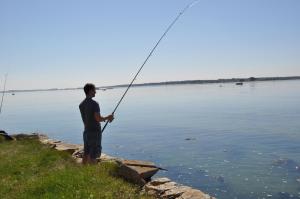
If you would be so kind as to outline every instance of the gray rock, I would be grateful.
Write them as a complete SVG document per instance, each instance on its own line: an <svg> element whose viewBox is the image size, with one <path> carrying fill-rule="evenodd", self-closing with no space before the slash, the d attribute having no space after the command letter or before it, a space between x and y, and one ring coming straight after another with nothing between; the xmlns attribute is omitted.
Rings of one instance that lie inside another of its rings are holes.
<svg viewBox="0 0 300 199"><path fill-rule="evenodd" d="M108 155L104 153L101 153L101 156L98 158L96 159L100 162L105 161L121 161L121 159L111 156ZM82 145L78 145L81 147L73 153L72 156L74 159L81 158L82 160L83 156L83 152L84 154L83 147Z"/></svg>
<svg viewBox="0 0 300 199"><path fill-rule="evenodd" d="M35 133L31 134L15 134L10 137L12 137L17 140L30 139L39 139L39 135Z"/></svg>
<svg viewBox="0 0 300 199"><path fill-rule="evenodd" d="M81 145L76 144L72 144L64 143L59 140L49 139L46 135L38 134L38 138L41 143L49 145L59 151L65 151L71 154L72 154L73 157L75 157L77 156L73 155L74 153L79 151L82 150L83 146ZM80 158L82 158L81 156Z"/></svg>
<svg viewBox="0 0 300 199"><path fill-rule="evenodd" d="M75 162L79 164L82 164L82 158L75 158Z"/></svg>
<svg viewBox="0 0 300 199"><path fill-rule="evenodd" d="M81 145L73 144L64 143L60 142L61 143L56 143L55 145L55 149L59 151L65 151L71 154L72 154L76 151L80 149Z"/></svg>
<svg viewBox="0 0 300 199"><path fill-rule="evenodd" d="M151 184L149 185L155 186L163 184L169 182L170 182L172 181L168 178L157 178L148 183Z"/></svg>
<svg viewBox="0 0 300 199"><path fill-rule="evenodd" d="M14 138L6 133L5 131L1 130L0 131L0 136L2 137L6 140L14 140Z"/></svg>
<svg viewBox="0 0 300 199"><path fill-rule="evenodd" d="M118 174L128 180L136 184L138 184L142 186L146 184L151 178L159 169L153 164L155 163L150 162L135 160L118 160L119 166Z"/></svg>
<svg viewBox="0 0 300 199"><path fill-rule="evenodd" d="M79 149L75 151L72 155L72 157L76 159L77 158L83 158L83 152L84 154L83 148L81 149Z"/></svg>
<svg viewBox="0 0 300 199"><path fill-rule="evenodd" d="M168 198L166 199L173 198L177 198L181 196L182 196L182 194L191 190L191 188L186 186L177 186L173 188L164 192L160 197L163 198Z"/></svg>
<svg viewBox="0 0 300 199"><path fill-rule="evenodd" d="M141 179L141 177L137 171L129 166L122 164L121 164L118 170L118 175L119 175L129 181L135 184L137 184L142 186L147 183L146 182L142 177Z"/></svg>
<svg viewBox="0 0 300 199"><path fill-rule="evenodd" d="M216 199L200 191L187 186L178 185L177 183L170 181L170 179L166 178L157 178L159 179L155 179L152 181L147 183L144 187L145 192L149 194L149 195L153 195L157 198L166 199Z"/></svg>
<svg viewBox="0 0 300 199"><path fill-rule="evenodd" d="M104 153L101 153L100 160L101 161L117 161L115 162L120 161L121 161L121 159L116 157L110 156Z"/></svg>
<svg viewBox="0 0 300 199"><path fill-rule="evenodd" d="M49 139L46 135L40 134L39 135L39 141L43 144L49 145L51 148L55 148L57 143L61 143L61 141L52 139Z"/></svg>
<svg viewBox="0 0 300 199"><path fill-rule="evenodd" d="M161 195L167 191L173 189L175 189L177 185L177 183L170 181L172 182L167 182L156 186L152 185L151 184L151 183L146 184L144 188L146 191L147 192L151 190L155 192L157 197Z"/></svg>
<svg viewBox="0 0 300 199"><path fill-rule="evenodd" d="M202 192L199 190L191 189L185 192L179 197L177 198L180 199L216 199L213 197L209 196L209 195Z"/></svg>

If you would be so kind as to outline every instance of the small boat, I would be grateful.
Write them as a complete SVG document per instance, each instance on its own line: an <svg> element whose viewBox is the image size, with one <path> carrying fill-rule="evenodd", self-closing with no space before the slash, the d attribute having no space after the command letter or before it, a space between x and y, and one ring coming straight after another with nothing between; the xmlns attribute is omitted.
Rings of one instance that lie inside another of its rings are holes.
<svg viewBox="0 0 300 199"><path fill-rule="evenodd" d="M237 82L236 85L243 85L243 82Z"/></svg>

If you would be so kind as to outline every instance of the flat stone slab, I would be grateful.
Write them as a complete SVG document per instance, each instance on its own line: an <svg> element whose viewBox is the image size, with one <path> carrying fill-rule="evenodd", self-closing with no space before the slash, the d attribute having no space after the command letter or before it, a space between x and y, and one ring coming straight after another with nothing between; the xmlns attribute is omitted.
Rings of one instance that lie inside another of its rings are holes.
<svg viewBox="0 0 300 199"><path fill-rule="evenodd" d="M118 175L135 184L137 184L141 186L145 185L146 183L146 182L140 175L136 170L124 164L121 164L118 169Z"/></svg>
<svg viewBox="0 0 300 199"><path fill-rule="evenodd" d="M75 158L75 162L79 164L82 164L82 158Z"/></svg>
<svg viewBox="0 0 300 199"><path fill-rule="evenodd" d="M118 171L119 175L132 182L136 184L142 185L142 186L146 184L146 182L150 181L152 176L156 174L159 170L160 169L156 167L154 163L146 161L134 160L120 160L116 162L118 162L120 166Z"/></svg>
<svg viewBox="0 0 300 199"><path fill-rule="evenodd" d="M120 161L120 158L115 157L107 155L108 154L102 153L101 152L100 161Z"/></svg>
<svg viewBox="0 0 300 199"><path fill-rule="evenodd" d="M152 176L156 174L159 170L158 168L149 167L139 166L134 166L126 165L130 168L136 171L140 176L142 178L146 181L149 181Z"/></svg>
<svg viewBox="0 0 300 199"><path fill-rule="evenodd" d="M31 134L25 134L21 133L23 134L15 134L10 136L17 140L30 139L38 139L39 137L39 135L35 133Z"/></svg>
<svg viewBox="0 0 300 199"><path fill-rule="evenodd" d="M55 144L60 143L62 142L58 140L48 139L40 139L40 142L44 144L57 145Z"/></svg>
<svg viewBox="0 0 300 199"><path fill-rule="evenodd" d="M156 168L160 170L167 170L165 169L157 166L152 162L147 161L135 160L121 160L120 164L125 164L129 166L147 167L150 168Z"/></svg>
<svg viewBox="0 0 300 199"><path fill-rule="evenodd" d="M43 144L49 145L51 148L55 148L57 146L55 145L62 142L59 140L49 139L46 135L40 134L39 133L38 139L39 137L39 141Z"/></svg>
<svg viewBox="0 0 300 199"><path fill-rule="evenodd" d="M83 152L84 153L83 149L83 145L82 148L75 151L72 155L72 157L76 159L77 158L81 158L82 160L83 156Z"/></svg>
<svg viewBox="0 0 300 199"><path fill-rule="evenodd" d="M73 155L76 151L79 151L83 149L83 147L82 145L74 144L64 143L59 140L50 139L45 135L39 134L38 136L39 140L41 143L49 145L55 149L59 151L65 151Z"/></svg>
<svg viewBox="0 0 300 199"><path fill-rule="evenodd" d="M199 190L197 190L187 186L183 186L171 181L170 179L166 178L157 178L159 179L154 179L154 180L147 183L144 187L145 192L151 195L153 195L157 198L164 199L215 199L215 198L208 195Z"/></svg>
<svg viewBox="0 0 300 199"><path fill-rule="evenodd" d="M151 184L149 185L155 186L163 184L168 182L172 182L171 181L169 178L163 177L165 178L158 178L154 179L148 183Z"/></svg>
<svg viewBox="0 0 300 199"><path fill-rule="evenodd" d="M122 160L122 164L124 164L134 166L154 166L156 165L152 162L147 161L133 160Z"/></svg>
<svg viewBox="0 0 300 199"><path fill-rule="evenodd" d="M191 188L186 186L177 186L164 192L161 196L163 198L177 198L181 196L182 194L191 190Z"/></svg>
<svg viewBox="0 0 300 199"><path fill-rule="evenodd" d="M61 143L56 143L55 145L55 149L59 151L65 151L71 154L73 154L75 151L80 149L81 145L71 144L65 143L59 142Z"/></svg>
<svg viewBox="0 0 300 199"><path fill-rule="evenodd" d="M180 196L179 195L178 199L216 199L213 197L209 196L209 195L202 192L199 190L191 189L185 192Z"/></svg>
<svg viewBox="0 0 300 199"><path fill-rule="evenodd" d="M166 183L155 186L152 185L147 183L144 188L145 188L146 192L147 191L151 190L156 192L157 195L160 195L169 190L176 188L177 183L170 181L168 182L166 182Z"/></svg>
<svg viewBox="0 0 300 199"><path fill-rule="evenodd" d="M108 155L104 153L101 153L101 154L100 158L97 158L97 160L101 162L102 161L121 161L121 159L111 156ZM83 145L78 145L79 147L79 149L75 151L72 155L72 157L76 159L78 158L82 159L83 157L83 153L84 153L83 149Z"/></svg>

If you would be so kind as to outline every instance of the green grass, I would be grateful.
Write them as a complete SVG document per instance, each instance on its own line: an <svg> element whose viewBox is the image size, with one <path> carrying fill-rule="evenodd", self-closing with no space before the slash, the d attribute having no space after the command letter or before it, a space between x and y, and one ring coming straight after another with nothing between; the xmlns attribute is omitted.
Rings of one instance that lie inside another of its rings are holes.
<svg viewBox="0 0 300 199"><path fill-rule="evenodd" d="M0 136L0 143L4 142L5 140L6 139L2 136Z"/></svg>
<svg viewBox="0 0 300 199"><path fill-rule="evenodd" d="M46 146L41 144L36 140L25 140L19 141L0 141L0 198L5 199L22 198L26 199L43 198L85 198L83 199L94 198L121 199L134 199L136 198L149 199L153 197L140 194L138 186L131 184L116 176L117 166L115 163L102 163L98 165L84 166L78 164L74 162L70 155L64 152L59 152Z"/></svg>

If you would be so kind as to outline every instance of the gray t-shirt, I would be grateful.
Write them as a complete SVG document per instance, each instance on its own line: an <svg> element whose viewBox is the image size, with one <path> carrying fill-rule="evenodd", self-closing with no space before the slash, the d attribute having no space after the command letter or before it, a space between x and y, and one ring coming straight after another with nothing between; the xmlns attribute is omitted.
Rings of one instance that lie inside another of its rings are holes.
<svg viewBox="0 0 300 199"><path fill-rule="evenodd" d="M98 103L91 98L88 97L80 103L79 107L84 125L86 131L97 131L101 130L101 128L100 123L95 120L94 114L95 112L100 114L100 108Z"/></svg>

